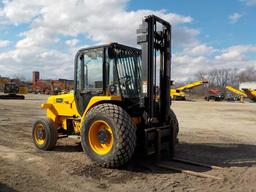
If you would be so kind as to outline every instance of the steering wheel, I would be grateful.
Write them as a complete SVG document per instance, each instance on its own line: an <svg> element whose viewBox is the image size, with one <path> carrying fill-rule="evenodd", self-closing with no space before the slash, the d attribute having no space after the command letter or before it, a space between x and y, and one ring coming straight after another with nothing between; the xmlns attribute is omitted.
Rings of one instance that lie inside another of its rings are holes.
<svg viewBox="0 0 256 192"><path fill-rule="evenodd" d="M129 86L127 85L131 84L131 76L127 75L125 76L120 78L120 82L125 86Z"/></svg>
<svg viewBox="0 0 256 192"><path fill-rule="evenodd" d="M124 87L128 93L129 91L130 93L131 87L132 86L130 86L132 82L131 81L131 76L127 75L125 76L120 78L120 82L123 88Z"/></svg>

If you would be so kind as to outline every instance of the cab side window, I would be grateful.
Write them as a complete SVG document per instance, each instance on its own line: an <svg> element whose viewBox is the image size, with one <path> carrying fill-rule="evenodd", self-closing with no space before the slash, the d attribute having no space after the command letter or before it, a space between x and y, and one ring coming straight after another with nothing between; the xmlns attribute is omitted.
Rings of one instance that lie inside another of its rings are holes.
<svg viewBox="0 0 256 192"><path fill-rule="evenodd" d="M103 91L103 49L97 49L93 50L90 50L84 54L84 78L84 86L85 90L92 91L100 92Z"/></svg>

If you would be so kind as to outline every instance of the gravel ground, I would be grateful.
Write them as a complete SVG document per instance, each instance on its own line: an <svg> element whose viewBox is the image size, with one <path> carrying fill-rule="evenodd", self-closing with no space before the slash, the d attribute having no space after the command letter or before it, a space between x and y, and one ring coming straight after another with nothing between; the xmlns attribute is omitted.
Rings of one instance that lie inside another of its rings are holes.
<svg viewBox="0 0 256 192"><path fill-rule="evenodd" d="M197 100L199 101L174 102L172 107L177 115L180 125L180 130L179 139L180 143L177 147L177 157L190 160L209 164L222 166L224 170L195 170L223 178L223 180L218 180L193 176L183 173L179 173L155 167L143 166L147 159L134 159L122 169L106 169L94 166L82 151L81 147L76 140L70 139L63 139L59 140L55 149L49 152L43 152L36 149L31 139L31 128L33 120L37 118L44 117L44 111L40 109L40 104L46 100L47 96L41 95L27 95L25 100L0 100L0 129L1 133L0 142L0 191L27 191L31 192L36 191L73 191L77 192L92 191L167 191L165 192L176 191L256 191L256 104L249 103L208 102Z"/></svg>

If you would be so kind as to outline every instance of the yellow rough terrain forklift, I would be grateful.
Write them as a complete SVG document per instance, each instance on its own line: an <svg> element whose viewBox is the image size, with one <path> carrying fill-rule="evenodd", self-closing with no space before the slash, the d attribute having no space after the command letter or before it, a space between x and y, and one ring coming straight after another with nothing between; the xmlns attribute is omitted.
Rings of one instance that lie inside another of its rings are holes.
<svg viewBox="0 0 256 192"><path fill-rule="evenodd" d="M83 149L90 159L100 166L114 168L124 165L134 154L135 150L147 154L156 154L159 159L163 150L172 157L175 151L175 145L177 142L178 126L178 122L174 113L170 108L170 77L171 55L171 27L169 23L154 15L151 15L144 18L142 23L137 31L137 43L141 45L141 50L116 43L86 48L79 50L75 58L75 67L74 78L75 82L74 93L52 96L49 97L47 103L42 104L42 108L47 109L47 118L36 120L33 125L32 136L36 147L43 150L50 150L55 146L56 142L60 135L71 136L76 135L80 137Z"/></svg>

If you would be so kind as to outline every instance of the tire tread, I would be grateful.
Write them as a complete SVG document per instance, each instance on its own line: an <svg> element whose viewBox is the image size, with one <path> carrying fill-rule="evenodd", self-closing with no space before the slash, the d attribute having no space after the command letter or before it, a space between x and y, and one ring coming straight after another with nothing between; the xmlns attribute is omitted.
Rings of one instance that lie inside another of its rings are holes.
<svg viewBox="0 0 256 192"><path fill-rule="evenodd" d="M104 114L107 118L112 120L115 124L115 127L117 131L119 139L118 143L120 144L116 152L110 160L106 161L99 160L98 162L96 159L95 163L103 167L112 168L120 167L121 166L128 162L128 160L132 157L136 144L136 127L133 123L131 118L127 112L119 106L113 104L108 103L104 104L100 104L94 107L89 111L87 115L87 119L91 116L93 116L100 113L100 114ZM88 123L85 119L84 124ZM86 126L82 125L83 129Z"/></svg>

